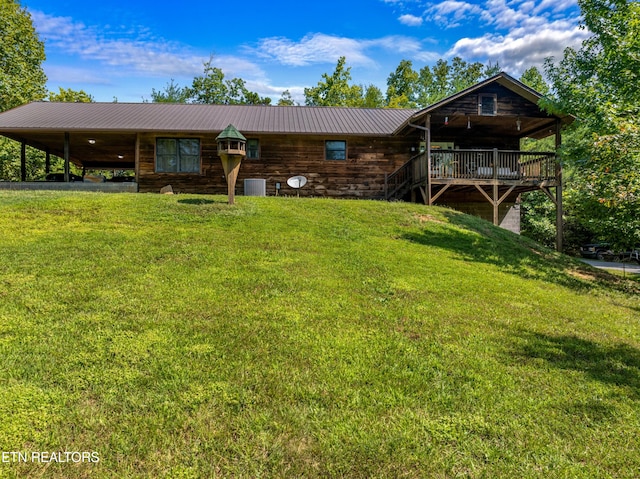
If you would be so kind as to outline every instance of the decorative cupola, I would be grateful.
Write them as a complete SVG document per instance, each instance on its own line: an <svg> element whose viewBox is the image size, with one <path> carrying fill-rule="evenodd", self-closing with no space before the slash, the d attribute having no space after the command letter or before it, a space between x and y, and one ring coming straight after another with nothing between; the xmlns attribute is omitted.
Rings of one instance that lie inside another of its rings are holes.
<svg viewBox="0 0 640 479"><path fill-rule="evenodd" d="M228 204L234 205L235 186L241 162L246 156L246 138L230 123L216 138L218 149L218 155L221 159L228 187Z"/></svg>

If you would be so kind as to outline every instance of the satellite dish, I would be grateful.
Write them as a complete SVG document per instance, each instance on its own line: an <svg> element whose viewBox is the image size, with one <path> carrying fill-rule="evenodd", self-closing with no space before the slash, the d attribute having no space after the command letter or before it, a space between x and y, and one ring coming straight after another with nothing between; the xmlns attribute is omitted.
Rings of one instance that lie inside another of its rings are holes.
<svg viewBox="0 0 640 479"><path fill-rule="evenodd" d="M307 182L307 178L304 176L299 175L301 176L295 176L288 179L287 182L288 185L293 188L298 189L304 186Z"/></svg>

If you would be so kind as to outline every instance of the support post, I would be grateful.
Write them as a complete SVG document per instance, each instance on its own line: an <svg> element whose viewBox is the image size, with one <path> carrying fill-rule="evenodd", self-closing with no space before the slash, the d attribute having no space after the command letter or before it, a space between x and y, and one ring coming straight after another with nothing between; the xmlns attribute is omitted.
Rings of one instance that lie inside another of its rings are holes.
<svg viewBox="0 0 640 479"><path fill-rule="evenodd" d="M557 185L556 188L556 250L561 252L563 248L563 236L564 232L563 215L563 204L562 195L563 193L562 180L563 182L562 173L561 159L558 153L561 143L561 121L556 119L556 158L555 173Z"/></svg>
<svg viewBox="0 0 640 479"><path fill-rule="evenodd" d="M50 149L48 148L46 149L45 160L45 172L46 174L50 173L51 167Z"/></svg>
<svg viewBox="0 0 640 479"><path fill-rule="evenodd" d="M495 226L499 226L499 202L498 198L499 194L499 186L496 179L494 180L493 187L493 197L492 201L493 209L493 223ZM498 168L494 167L494 171Z"/></svg>
<svg viewBox="0 0 640 479"><path fill-rule="evenodd" d="M431 115L427 115L425 127L426 129L426 152L425 150L427 167L426 172L426 188L427 200L426 205L427 203L430 207L433 203L432 196L432 175L431 152L431 135L430 131L431 125L430 123Z"/></svg>
<svg viewBox="0 0 640 479"><path fill-rule="evenodd" d="M385 172L384 181L384 187L385 201L387 201L389 200L388 189L388 173Z"/></svg>
<svg viewBox="0 0 640 479"><path fill-rule="evenodd" d="M21 181L24 182L26 181L26 143L23 141L21 144L21 170L20 168L21 174Z"/></svg>
<svg viewBox="0 0 640 479"><path fill-rule="evenodd" d="M69 132L65 132L64 137L64 181L69 183L70 179L70 139Z"/></svg>

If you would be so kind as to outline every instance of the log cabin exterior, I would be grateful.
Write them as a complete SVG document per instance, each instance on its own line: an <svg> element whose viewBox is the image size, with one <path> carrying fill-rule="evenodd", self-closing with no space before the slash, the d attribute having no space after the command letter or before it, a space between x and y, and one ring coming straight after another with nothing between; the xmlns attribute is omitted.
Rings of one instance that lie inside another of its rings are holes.
<svg viewBox="0 0 640 479"><path fill-rule="evenodd" d="M247 138L247 155L241 166L238 179L238 193L243 194L244 179L265 179L267 194L423 201L427 204L445 204L509 227L505 222L522 192L541 188L555 201L561 218L561 169L555 152L520 152L520 140L525 137L542 138L553 134L559 146L561 126L571 120L570 116L549 115L538 106L541 95L505 73L501 73L422 110L398 109L367 109L328 107L231 105L82 103L32 103L0 114L0 134L61 157L86 169L132 169L139 192L157 192L168 184L178 193L225 194L226 184L215 137L231 123ZM287 178L303 174L308 180L308 184L297 192L288 187Z"/></svg>

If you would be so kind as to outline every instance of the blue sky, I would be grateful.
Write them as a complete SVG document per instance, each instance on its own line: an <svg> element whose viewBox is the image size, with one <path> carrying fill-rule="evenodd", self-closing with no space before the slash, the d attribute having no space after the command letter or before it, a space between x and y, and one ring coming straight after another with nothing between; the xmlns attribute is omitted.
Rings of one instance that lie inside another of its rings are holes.
<svg viewBox="0 0 640 479"><path fill-rule="evenodd" d="M576 0L435 0L326 0L319 2L266 1L220 2L208 0L193 0L185 3L144 0L111 0L107 2L89 2L85 0L22 0L21 4L30 12L40 37L45 43L47 58L44 68L49 80L48 89L56 91L60 87L86 91L99 101L139 102L150 98L152 89L162 90L172 79L181 86L190 85L193 78L203 73L203 63L213 56L213 64L223 70L227 78L239 77L245 80L249 89L277 100L286 89L300 102L304 103L303 88L317 85L323 73L333 73L339 56L345 56L355 84L375 84L386 92L386 79L403 59L411 60L415 69L460 55L465 61L498 62L503 70L517 77L530 66L541 66L547 56L561 57L565 47L577 47L589 33L579 28L580 13Z"/></svg>

